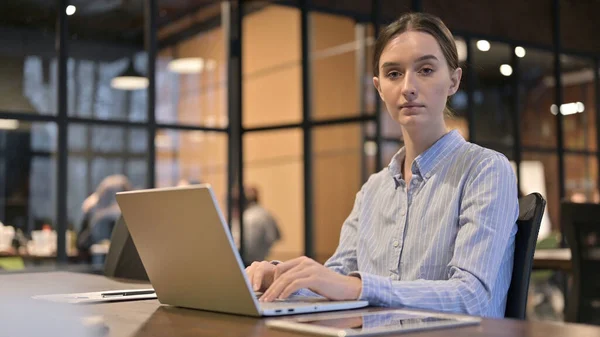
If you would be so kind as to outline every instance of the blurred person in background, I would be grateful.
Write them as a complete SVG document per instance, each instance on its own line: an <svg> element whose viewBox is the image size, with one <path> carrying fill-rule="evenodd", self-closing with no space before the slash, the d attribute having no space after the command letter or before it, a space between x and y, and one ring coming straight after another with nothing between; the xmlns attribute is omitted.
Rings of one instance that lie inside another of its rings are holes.
<svg viewBox="0 0 600 337"><path fill-rule="evenodd" d="M244 250L243 259L246 266L253 261L259 261L263 260L269 255L272 245L282 238L280 232L277 222L270 212L262 206L260 204L259 192L257 186L247 186L244 188L245 200L243 210L243 215L244 229L243 233L244 237ZM239 210L237 206L239 203L239 196L235 188L233 193L232 218L232 235L238 249L240 245L239 220Z"/></svg>
<svg viewBox="0 0 600 337"><path fill-rule="evenodd" d="M85 199L82 205L83 217L82 223L77 238L77 247L79 254L84 260L90 258L90 247L104 240L110 240L112 232L116 222L121 215L120 209L116 201L116 193L131 190L132 186L127 177L123 175L112 175L107 177L100 183L95 192Z"/></svg>

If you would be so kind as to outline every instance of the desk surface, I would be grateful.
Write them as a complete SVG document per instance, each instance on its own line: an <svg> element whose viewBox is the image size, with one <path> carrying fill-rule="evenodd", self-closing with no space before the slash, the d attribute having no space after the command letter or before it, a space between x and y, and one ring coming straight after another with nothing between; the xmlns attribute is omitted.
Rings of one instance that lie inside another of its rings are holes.
<svg viewBox="0 0 600 337"><path fill-rule="evenodd" d="M270 329L263 325L265 320L247 317L214 313L163 306L156 300L138 301L84 305L63 305L86 315L101 315L109 329L108 336L121 337L178 336L268 336L273 337L282 336L308 336L305 335ZM27 303L42 302L28 299L33 295L72 292L83 292L132 288L146 288L147 284L117 282L102 276L61 272L49 273L0 275L0 294L1 298L20 296L19 303ZM485 319L480 326L468 327L400 335L405 336L431 337L436 336L536 336L543 337L566 336L600 336L600 328L596 327L572 324L532 322L509 320L499 320ZM29 322L35 323L35 317L28 317Z"/></svg>
<svg viewBox="0 0 600 337"><path fill-rule="evenodd" d="M571 252L569 248L562 248L558 249L539 249L535 251L534 256L534 260L533 269L546 269L557 270L570 271L572 267L571 258Z"/></svg>

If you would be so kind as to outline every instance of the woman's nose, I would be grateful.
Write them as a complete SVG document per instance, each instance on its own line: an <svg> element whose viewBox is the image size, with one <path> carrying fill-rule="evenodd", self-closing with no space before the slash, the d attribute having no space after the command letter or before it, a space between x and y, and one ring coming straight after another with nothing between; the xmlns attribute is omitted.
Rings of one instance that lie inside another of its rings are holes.
<svg viewBox="0 0 600 337"><path fill-rule="evenodd" d="M407 73L404 78L402 82L402 93L408 101L409 100L413 100L416 98L417 94L417 90L414 75L415 74Z"/></svg>

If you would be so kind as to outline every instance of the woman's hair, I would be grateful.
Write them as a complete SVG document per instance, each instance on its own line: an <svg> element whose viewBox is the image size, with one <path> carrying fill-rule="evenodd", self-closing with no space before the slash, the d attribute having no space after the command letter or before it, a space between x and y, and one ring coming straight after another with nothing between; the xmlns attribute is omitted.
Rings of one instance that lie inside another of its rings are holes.
<svg viewBox="0 0 600 337"><path fill-rule="evenodd" d="M383 29L380 33L375 44L373 64L373 72L375 77L379 77L379 62L383 51L390 40L403 33L409 31L414 31L427 33L435 38L439 45L445 58L451 72L459 67L458 54L454 38L450 31L442 21L442 20L433 15L425 13L406 13ZM453 115L447 107L445 113L450 117Z"/></svg>

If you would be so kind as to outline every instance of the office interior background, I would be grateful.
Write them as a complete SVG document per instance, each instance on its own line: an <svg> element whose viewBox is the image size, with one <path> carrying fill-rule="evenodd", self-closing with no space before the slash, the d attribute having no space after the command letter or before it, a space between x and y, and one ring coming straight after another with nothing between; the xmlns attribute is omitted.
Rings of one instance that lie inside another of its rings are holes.
<svg viewBox="0 0 600 337"><path fill-rule="evenodd" d="M0 3L0 133L0 222L21 231L30 240L33 232L49 227L56 232L56 249L49 253L57 263L69 262L74 238L82 222L82 204L104 178L113 174L125 174L136 188L176 186L181 180L211 183L228 220L232 213L233 194L246 184L259 188L261 204L278 219L282 238L271 250L270 258L284 260L305 254L323 262L335 251L342 223L351 210L356 194L369 175L385 167L403 143L399 127L391 120L372 85L371 61L376 34L384 26L407 11L422 11L438 15L454 33L464 73L460 91L448 102L455 116L447 119L448 127L458 129L465 139L505 154L514 165L522 195L538 191L548 200L540 238L560 232L560 200L599 203L598 167L600 130L596 127L600 108L600 41L596 35L600 27L592 13L600 13L599 1L545 0L486 2L479 1L407 0L339 1L327 0L257 1L159 0L10 0ZM122 75L135 76L128 82L116 81Z"/></svg>

